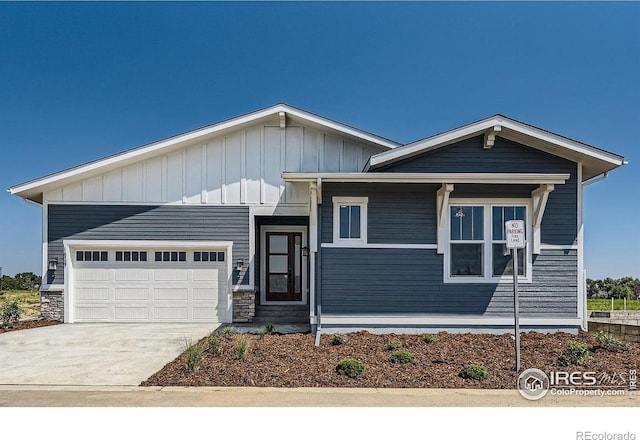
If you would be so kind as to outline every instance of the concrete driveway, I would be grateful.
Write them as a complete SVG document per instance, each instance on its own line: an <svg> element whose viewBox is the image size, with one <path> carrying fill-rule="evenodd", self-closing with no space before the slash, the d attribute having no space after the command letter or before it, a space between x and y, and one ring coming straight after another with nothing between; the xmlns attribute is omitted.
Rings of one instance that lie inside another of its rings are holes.
<svg viewBox="0 0 640 440"><path fill-rule="evenodd" d="M93 324L65 324L0 334L0 385L138 385L182 352L185 339L196 341L217 328L219 324L146 323L142 324L118 324L97 323Z"/></svg>

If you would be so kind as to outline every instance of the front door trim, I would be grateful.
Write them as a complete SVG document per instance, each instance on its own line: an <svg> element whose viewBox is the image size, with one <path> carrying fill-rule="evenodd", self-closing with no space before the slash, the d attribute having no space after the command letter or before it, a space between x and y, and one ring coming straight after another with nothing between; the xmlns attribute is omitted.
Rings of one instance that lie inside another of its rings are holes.
<svg viewBox="0 0 640 440"><path fill-rule="evenodd" d="M307 226L285 225L265 225L260 227L260 304L265 305L304 305L308 304L308 283L307 278L308 256L302 255L302 301L266 301L266 232L302 232L302 241L303 247L308 246L307 241Z"/></svg>

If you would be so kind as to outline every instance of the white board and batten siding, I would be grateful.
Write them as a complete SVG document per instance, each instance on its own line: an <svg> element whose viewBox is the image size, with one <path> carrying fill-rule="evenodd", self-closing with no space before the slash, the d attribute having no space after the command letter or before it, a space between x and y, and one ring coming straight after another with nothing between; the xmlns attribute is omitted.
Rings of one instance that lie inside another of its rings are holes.
<svg viewBox="0 0 640 440"><path fill-rule="evenodd" d="M47 202L71 202L177 204L250 205L300 204L308 203L308 186L303 183L284 183L281 177L281 172L360 172L370 155L379 152L368 146L349 139L308 127L294 126L280 127L257 125L150 158L104 174L69 184L46 193Z"/></svg>

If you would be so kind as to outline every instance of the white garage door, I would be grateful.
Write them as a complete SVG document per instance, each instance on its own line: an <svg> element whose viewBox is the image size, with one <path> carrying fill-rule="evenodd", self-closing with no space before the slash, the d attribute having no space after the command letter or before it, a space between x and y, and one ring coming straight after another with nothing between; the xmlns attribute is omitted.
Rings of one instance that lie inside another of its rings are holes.
<svg viewBox="0 0 640 440"><path fill-rule="evenodd" d="M74 322L135 322L146 321L169 322L222 322L227 314L229 288L226 249L175 249L139 248L103 249L93 247L71 249L73 261L71 295Z"/></svg>

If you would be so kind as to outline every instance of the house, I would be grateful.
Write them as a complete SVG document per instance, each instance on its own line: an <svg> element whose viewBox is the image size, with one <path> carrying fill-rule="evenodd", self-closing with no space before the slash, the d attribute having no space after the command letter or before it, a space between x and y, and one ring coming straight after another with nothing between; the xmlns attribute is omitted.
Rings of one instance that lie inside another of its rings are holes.
<svg viewBox="0 0 640 440"><path fill-rule="evenodd" d="M42 315L70 322L192 321L241 322L296 319L327 331L362 329L395 330L508 331L513 324L512 268L505 250L504 222L513 219L525 220L527 245L519 256L521 326L525 329L576 331L587 326L583 230L583 187L627 162L621 156L500 115L494 116L405 145L284 104L277 105L10 187L9 192L43 206Z"/></svg>

